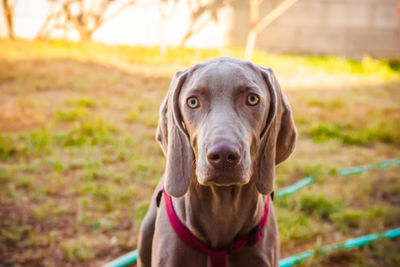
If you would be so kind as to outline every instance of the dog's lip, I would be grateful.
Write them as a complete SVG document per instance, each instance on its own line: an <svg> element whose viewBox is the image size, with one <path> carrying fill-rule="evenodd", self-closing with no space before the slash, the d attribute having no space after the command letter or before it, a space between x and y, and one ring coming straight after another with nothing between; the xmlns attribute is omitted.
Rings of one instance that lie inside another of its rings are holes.
<svg viewBox="0 0 400 267"><path fill-rule="evenodd" d="M213 174L211 175L207 175L198 180L200 184L205 185L227 186L238 185L242 185L248 183L250 179L247 178L242 175L244 174L235 175L217 174Z"/></svg>
<svg viewBox="0 0 400 267"><path fill-rule="evenodd" d="M221 186L227 186L225 187L232 186L243 185L247 183L245 182L235 182L225 183L221 183L213 181L207 181L199 184L203 185L207 185L210 186L208 185Z"/></svg>

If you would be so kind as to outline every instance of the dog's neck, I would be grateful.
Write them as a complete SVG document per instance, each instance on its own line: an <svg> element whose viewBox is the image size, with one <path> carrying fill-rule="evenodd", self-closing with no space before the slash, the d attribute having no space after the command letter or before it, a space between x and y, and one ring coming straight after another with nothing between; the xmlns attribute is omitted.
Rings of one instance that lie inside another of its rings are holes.
<svg viewBox="0 0 400 267"><path fill-rule="evenodd" d="M258 192L253 182L242 186L202 186L195 182L192 182L187 193L182 198L174 199L174 205L179 206L176 210L180 219L192 232L196 236L215 249L225 247L231 243L235 237L247 234L252 229L259 223L264 213L264 209L266 198Z"/></svg>

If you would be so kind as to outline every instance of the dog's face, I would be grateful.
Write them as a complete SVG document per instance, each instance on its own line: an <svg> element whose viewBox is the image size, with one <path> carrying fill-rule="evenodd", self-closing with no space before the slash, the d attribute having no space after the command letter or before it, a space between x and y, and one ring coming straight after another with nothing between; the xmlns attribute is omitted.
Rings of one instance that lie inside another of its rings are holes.
<svg viewBox="0 0 400 267"><path fill-rule="evenodd" d="M190 139L190 143L195 156L195 172L198 182L203 185L212 185L224 186L245 184L249 182L252 175L261 133L264 128L270 107L271 97L265 89L265 83L260 73L255 72L249 65L239 65L235 62L223 61L213 63L198 69L193 74L188 76L179 96L179 105L185 127Z"/></svg>
<svg viewBox="0 0 400 267"><path fill-rule="evenodd" d="M193 178L196 178L198 183L205 186L214 185L219 186L242 185L253 181L261 194L270 194L273 189L275 165L285 160L293 150L296 137L296 132L290 107L271 69L263 68L250 62L229 58L218 58L194 66L182 72L177 73L172 82L160 110L160 119L157 131L157 138L160 142L167 159L164 187L167 193L176 197L182 196L187 190Z"/></svg>

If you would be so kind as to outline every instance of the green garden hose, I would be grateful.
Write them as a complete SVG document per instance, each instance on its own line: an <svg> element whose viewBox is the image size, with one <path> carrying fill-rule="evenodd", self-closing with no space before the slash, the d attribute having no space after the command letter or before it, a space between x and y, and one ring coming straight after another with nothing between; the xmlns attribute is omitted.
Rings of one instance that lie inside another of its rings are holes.
<svg viewBox="0 0 400 267"><path fill-rule="evenodd" d="M277 191L275 194L277 197L282 196L293 194L295 192L310 184L314 182L314 178L313 176L309 176L300 180L300 181L294 184Z"/></svg>
<svg viewBox="0 0 400 267"><path fill-rule="evenodd" d="M348 240L343 243L326 246L316 250L310 251L305 252L288 257L284 259L280 260L279 265L281 267L288 267L293 265L307 258L309 258L317 252L325 253L339 249L348 249L356 247L360 247L366 244L377 240L381 238L387 238L391 239L396 238L400 236L400 228L395 228L385 232L367 235Z"/></svg>
<svg viewBox="0 0 400 267"><path fill-rule="evenodd" d="M349 248L362 246L367 243L378 240L378 239L383 237L388 238L396 238L400 236L400 228L396 228L385 232L363 236L345 241L347 242L322 247L318 250L304 252L281 260L280 259L279 267L288 267L310 257L318 251L323 252L327 252L342 248L348 249ZM382 169L397 165L400 165L400 158L380 162L375 165L368 165L349 168L339 170L338 175L341 176L346 176L356 174L360 174L364 172L372 170L375 167L379 169ZM275 196L281 196L290 195L308 185L313 183L315 179L312 175L302 179L299 182L277 191ZM124 255L104 265L103 267L124 267L136 262L138 254L136 250Z"/></svg>
<svg viewBox="0 0 400 267"><path fill-rule="evenodd" d="M380 169L382 169L398 165L400 165L400 158L379 162L377 164L373 165L356 166L356 167L342 169L338 171L338 175L343 177L346 176L358 174L369 171L375 168ZM283 196L292 194L297 191L310 184L314 182L314 176L309 176L307 177L302 179L298 182L294 184L277 191L275 196Z"/></svg>
<svg viewBox="0 0 400 267"><path fill-rule="evenodd" d="M133 251L128 253L110 262L103 266L104 267L123 267L127 266L136 262L137 260L138 253L137 250L135 250Z"/></svg>
<svg viewBox="0 0 400 267"><path fill-rule="evenodd" d="M392 239L396 238L400 236L400 228L396 228L384 232L373 234L363 236L348 240L342 243L325 246L319 249L305 252L298 254L282 259L279 263L279 267L289 267L300 262L305 259L309 258L318 252L325 253L339 249L348 249L356 247L360 247L366 244L371 242L376 241L381 238L387 238ZM107 263L104 267L123 267L127 266L136 262L137 258L137 251L135 250L111 262Z"/></svg>

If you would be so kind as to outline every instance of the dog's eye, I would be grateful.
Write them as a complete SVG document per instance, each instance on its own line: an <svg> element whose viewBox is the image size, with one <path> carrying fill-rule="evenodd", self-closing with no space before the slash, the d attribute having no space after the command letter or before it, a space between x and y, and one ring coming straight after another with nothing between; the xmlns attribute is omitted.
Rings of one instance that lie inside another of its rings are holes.
<svg viewBox="0 0 400 267"><path fill-rule="evenodd" d="M198 107L199 107L199 99L198 101L197 97L191 96L193 97L189 97L187 100L187 104L190 108L194 109Z"/></svg>
<svg viewBox="0 0 400 267"><path fill-rule="evenodd" d="M247 97L247 99L246 104L250 106L254 106L258 104L259 102L259 97L255 94L249 94Z"/></svg>

